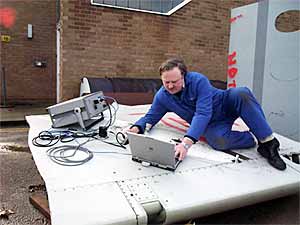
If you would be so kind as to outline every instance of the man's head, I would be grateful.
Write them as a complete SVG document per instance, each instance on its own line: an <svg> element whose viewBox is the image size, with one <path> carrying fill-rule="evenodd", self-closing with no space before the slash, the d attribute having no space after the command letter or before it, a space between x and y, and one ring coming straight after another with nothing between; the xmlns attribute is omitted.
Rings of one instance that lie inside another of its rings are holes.
<svg viewBox="0 0 300 225"><path fill-rule="evenodd" d="M184 77L187 73L187 69L182 59L174 58L168 60L161 64L159 68L159 70L163 84L166 90L171 94L175 94L181 91L184 86Z"/></svg>

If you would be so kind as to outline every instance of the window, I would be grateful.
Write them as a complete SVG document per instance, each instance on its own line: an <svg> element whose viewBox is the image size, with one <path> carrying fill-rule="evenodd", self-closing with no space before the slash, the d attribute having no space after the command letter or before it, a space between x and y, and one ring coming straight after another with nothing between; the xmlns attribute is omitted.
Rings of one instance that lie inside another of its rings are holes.
<svg viewBox="0 0 300 225"><path fill-rule="evenodd" d="M130 10L159 14L166 15L170 15L191 1L192 0L91 0L91 4L94 5L104 6Z"/></svg>

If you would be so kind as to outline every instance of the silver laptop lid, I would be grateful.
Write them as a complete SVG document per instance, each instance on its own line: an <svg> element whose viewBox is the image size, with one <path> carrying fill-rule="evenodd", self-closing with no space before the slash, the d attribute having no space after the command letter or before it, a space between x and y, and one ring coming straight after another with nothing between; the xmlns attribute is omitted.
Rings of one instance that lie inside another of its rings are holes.
<svg viewBox="0 0 300 225"><path fill-rule="evenodd" d="M159 140L153 137L142 135L143 134L128 133L129 144L131 151L133 160L144 162L142 161L151 163L151 165L169 169L175 169L177 165L177 161L174 156L175 152L174 151L174 144L166 141Z"/></svg>

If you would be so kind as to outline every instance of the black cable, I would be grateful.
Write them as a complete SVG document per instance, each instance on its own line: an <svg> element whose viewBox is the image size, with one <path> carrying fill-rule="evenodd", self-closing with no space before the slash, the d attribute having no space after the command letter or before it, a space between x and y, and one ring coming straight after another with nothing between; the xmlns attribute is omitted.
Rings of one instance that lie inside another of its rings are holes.
<svg viewBox="0 0 300 225"><path fill-rule="evenodd" d="M125 134L121 132L117 132L115 136L116 138L116 140L119 144L121 146L125 148L127 148L123 145L127 145L129 143L128 140L128 139ZM119 137L119 136L121 136L121 141Z"/></svg>
<svg viewBox="0 0 300 225"><path fill-rule="evenodd" d="M111 107L107 100L105 98L105 102L108 106L109 112L110 113L109 124L107 126L108 129L112 124L112 114Z"/></svg>
<svg viewBox="0 0 300 225"><path fill-rule="evenodd" d="M91 133L84 132L65 130L63 131L43 131L38 134L38 136L33 138L32 141L33 145L39 147L50 147L58 143L59 141L63 143L67 143L73 141L78 138L86 138L95 137L97 134L97 132L89 132Z"/></svg>
<svg viewBox="0 0 300 225"><path fill-rule="evenodd" d="M113 125L116 119L116 114L119 108L118 101L117 103L116 99L113 98L108 96L104 96L106 104L107 104L114 109L114 113L113 114L115 115L112 115L112 112L111 115L112 120L110 126ZM109 105L107 99L109 99L113 101L112 104ZM113 104L113 103L116 103L116 109Z"/></svg>
<svg viewBox="0 0 300 225"><path fill-rule="evenodd" d="M32 141L33 145L37 146L38 147L50 147L56 144L60 140L59 137L60 136L56 136L52 135L52 133L48 131L43 131L39 133L38 136L33 138ZM46 141L46 144L39 142L38 140Z"/></svg>
<svg viewBox="0 0 300 225"><path fill-rule="evenodd" d="M109 113L109 120L108 124L104 126L100 126L98 130L99 130L99 136L104 138L107 137L108 133L107 132L108 128L112 125L112 114L111 107L107 100L104 98L105 103L108 107Z"/></svg>
<svg viewBox="0 0 300 225"><path fill-rule="evenodd" d="M95 139L103 142L104 143L112 145L116 147L120 147L121 148L126 149L126 147L118 142L118 144L111 142L106 141L96 138Z"/></svg>

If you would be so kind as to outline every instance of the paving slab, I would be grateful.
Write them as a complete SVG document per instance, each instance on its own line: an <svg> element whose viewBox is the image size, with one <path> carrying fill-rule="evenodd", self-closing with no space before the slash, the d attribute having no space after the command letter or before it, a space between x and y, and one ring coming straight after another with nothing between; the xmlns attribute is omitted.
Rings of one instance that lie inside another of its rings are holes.
<svg viewBox="0 0 300 225"><path fill-rule="evenodd" d="M0 122L6 122L21 121L25 121L25 116L30 115L47 114L46 107L50 106L47 104L40 104L38 105L17 105L9 107L1 108L0 106Z"/></svg>

